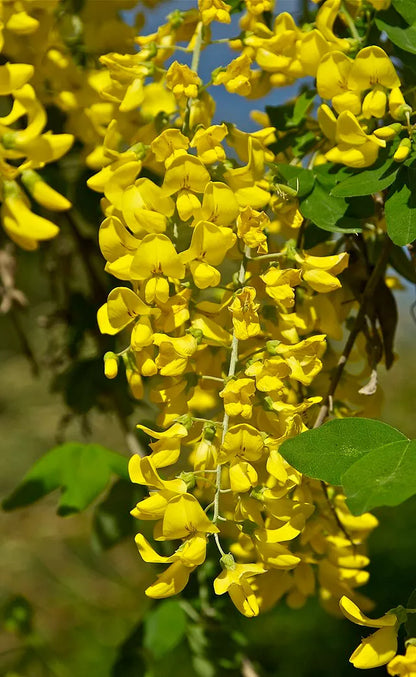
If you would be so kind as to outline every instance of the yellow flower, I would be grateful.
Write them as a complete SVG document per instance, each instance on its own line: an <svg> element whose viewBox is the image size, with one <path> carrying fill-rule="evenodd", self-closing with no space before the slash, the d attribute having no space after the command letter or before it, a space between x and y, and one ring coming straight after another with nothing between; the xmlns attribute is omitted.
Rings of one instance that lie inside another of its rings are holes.
<svg viewBox="0 0 416 677"><path fill-rule="evenodd" d="M180 337L173 337L163 334L155 333L153 336L153 343L159 347L159 353L156 359L156 364L161 375L166 376L175 376L184 373L188 365L188 360L196 352L198 345L197 340L190 334Z"/></svg>
<svg viewBox="0 0 416 677"><path fill-rule="evenodd" d="M293 307L295 299L295 291L294 287L301 284L301 271L294 269L281 269L276 266L271 266L266 273L259 277L266 284L266 292L277 304L280 308L285 309Z"/></svg>
<svg viewBox="0 0 416 677"><path fill-rule="evenodd" d="M151 149L157 161L168 164L171 157L179 150L187 151L189 144L188 138L181 133L179 129L165 129L162 133L153 140L151 144Z"/></svg>
<svg viewBox="0 0 416 677"><path fill-rule="evenodd" d="M145 590L145 594L150 598L159 599L169 597L180 593L188 583L189 577L195 567L186 566L179 561L176 561L169 566L164 572L157 577L156 581Z"/></svg>
<svg viewBox="0 0 416 677"><path fill-rule="evenodd" d="M226 171L224 175L224 179L229 185L233 191L238 203L241 207L245 207L249 205L255 209L262 209L267 205L270 199L269 186L264 184L264 173L265 151L263 145L251 135L248 140L248 162L246 166L234 168Z"/></svg>
<svg viewBox="0 0 416 677"><path fill-rule="evenodd" d="M309 385L322 368L322 363L320 359L325 351L326 347L325 335L314 335L294 345L286 345L280 342L275 351L284 358L290 369L290 377L297 380L305 385ZM305 405L308 406L308 400L305 400ZM277 408L277 403L275 403L273 408ZM279 406L285 406L282 402ZM314 403L312 397L312 405ZM302 407L304 405L297 405Z"/></svg>
<svg viewBox="0 0 416 677"><path fill-rule="evenodd" d="M126 287L116 287L110 293L107 300L107 303L100 307L97 313L97 320L101 333L114 334L118 333L139 316L148 314L153 311L132 290Z"/></svg>
<svg viewBox="0 0 416 677"><path fill-rule="evenodd" d="M219 394L223 399L225 412L230 416L236 416L241 415L243 418L248 419L252 417L252 398L255 392L255 384L253 380L249 378L239 378L237 379L228 381L224 388Z"/></svg>
<svg viewBox="0 0 416 677"><path fill-rule="evenodd" d="M340 599L339 605L342 612L348 619L357 624L365 627L380 628L376 632L364 639L350 657L350 662L357 668L366 669L378 667L387 663L394 657L397 651L397 643L398 621L397 616L393 613L387 613L382 617L375 619L370 619L362 613L358 606L345 596Z"/></svg>
<svg viewBox="0 0 416 677"><path fill-rule="evenodd" d="M130 272L133 279L145 281L145 298L148 303L152 303L156 299L163 303L167 301L169 297L169 286L167 277L182 279L185 273L185 268L179 257L172 243L168 237L162 234L149 234L144 237L138 247L131 263Z"/></svg>
<svg viewBox="0 0 416 677"><path fill-rule="evenodd" d="M214 581L214 590L217 595L221 595L227 592L234 604L241 613L249 618L258 615L259 611L258 602L248 579L254 576L264 573L266 570L262 564L239 564L235 563L231 555L226 555L222 559L227 558L227 565Z"/></svg>
<svg viewBox="0 0 416 677"><path fill-rule="evenodd" d="M247 96L251 90L250 76L251 78L251 69L250 71L251 60L247 54L243 54L230 62L226 69L214 74L213 80L213 84L216 85L224 84L225 88L231 93L236 93L242 96Z"/></svg>
<svg viewBox="0 0 416 677"><path fill-rule="evenodd" d="M317 72L317 87L319 95L323 98L332 100L332 104L337 113L347 110L356 115L361 114L361 94L360 90L352 90L348 84L348 78L353 62L353 61L342 52L338 51L332 51L324 56L319 65Z"/></svg>
<svg viewBox="0 0 416 677"><path fill-rule="evenodd" d="M161 527L161 533L156 540L166 540L184 538L197 534L211 534L220 532L218 527L211 522L195 497L189 493L185 493L172 498L167 504Z"/></svg>
<svg viewBox="0 0 416 677"><path fill-rule="evenodd" d="M249 206L246 206L240 213L237 220L237 229L238 237L243 240L244 244L250 248L257 248L257 253L267 253L268 249L267 244L267 236L264 231L270 225L270 219L264 212L260 212L253 209Z"/></svg>
<svg viewBox="0 0 416 677"><path fill-rule="evenodd" d="M331 47L343 51L349 51L349 43L347 39L339 38L334 34L333 29L334 24L340 12L341 4L341 0L326 0L322 5L317 14L315 23L317 28L325 39L333 46Z"/></svg>
<svg viewBox="0 0 416 677"><path fill-rule="evenodd" d="M257 390L268 393L279 389L283 387L283 379L287 377L290 372L290 367L281 356L276 356L265 359L260 358L247 367L244 373L248 376L255 377Z"/></svg>
<svg viewBox="0 0 416 677"><path fill-rule="evenodd" d="M221 277L220 272L214 267L221 264L227 252L235 243L236 237L230 228L221 227L209 222L203 221L196 224L194 229L191 242L189 249L183 252L179 255L182 262L190 265L191 272L195 283L198 288L203 289L210 287L215 287L220 283Z"/></svg>
<svg viewBox="0 0 416 677"><path fill-rule="evenodd" d="M212 21L216 21L227 24L231 22L230 12L231 6L220 0L198 0L198 7L201 14L202 21L204 25L209 25Z"/></svg>
<svg viewBox="0 0 416 677"><path fill-rule="evenodd" d="M349 257L348 253L344 252L343 253L331 256L323 256L319 257L306 254L301 255L297 254L296 259L301 265L303 278L311 288L320 293L325 293L333 291L341 287L341 283L336 276L340 274L348 265Z"/></svg>
<svg viewBox="0 0 416 677"><path fill-rule="evenodd" d="M226 125L224 124L211 126L206 129L202 127L197 130L190 143L190 146L196 148L198 156L204 164L211 164L215 162L220 162L225 160L225 151L221 144L221 142L228 133Z"/></svg>
<svg viewBox="0 0 416 677"><path fill-rule="evenodd" d="M252 287L244 287L241 291L237 292L233 301L229 308L232 314L232 318L235 337L240 340L245 340L258 335L261 331L258 313L259 304L254 302L256 295L256 290Z"/></svg>
<svg viewBox="0 0 416 677"><path fill-rule="evenodd" d="M13 90L21 89L31 78L34 72L34 67L29 64L24 64L20 63L16 64L6 63L0 67L0 95L3 96L11 94Z"/></svg>
<svg viewBox="0 0 416 677"><path fill-rule="evenodd" d="M198 89L201 83L200 77L185 64L181 64L177 61L174 61L170 66L166 74L166 85L173 93L179 99L183 97L192 98L196 98L198 94Z"/></svg>
<svg viewBox="0 0 416 677"><path fill-rule="evenodd" d="M238 424L229 428L224 438L217 461L222 464L234 459L236 457L249 461L256 461L260 460L264 452L264 443L262 435L253 426L246 424Z"/></svg>
<svg viewBox="0 0 416 677"><path fill-rule="evenodd" d="M225 183L219 182L210 182L205 187L201 208L194 213L194 217L196 221L207 221L222 226L229 226L235 219L239 212L239 207L233 191Z"/></svg>
<svg viewBox="0 0 416 677"><path fill-rule="evenodd" d="M198 199L194 194L203 192L210 179L209 173L199 158L189 155L184 152L176 155L167 168L164 178L163 189L166 195L171 195L179 191L177 198L176 206L181 219L186 221L197 212L200 207L200 203Z"/></svg>
<svg viewBox="0 0 416 677"><path fill-rule="evenodd" d="M33 213L28 205L28 201L20 190L15 182L8 181L4 181L3 186L4 200L1 209L2 222L5 230L11 239L24 249L32 250L38 248L38 242L53 238L59 233L59 228L49 220L45 218Z"/></svg>
<svg viewBox="0 0 416 677"><path fill-rule="evenodd" d="M373 45L360 50L354 60L348 76L348 85L349 89L362 91L373 88L377 85L390 89L400 87L400 80L391 61L388 56L382 48Z"/></svg>
<svg viewBox="0 0 416 677"><path fill-rule="evenodd" d="M167 219L173 215L175 207L173 200L165 194L161 188L147 178L140 178L126 189L122 197L121 206L122 213L127 226L134 234L155 233L163 233L166 229Z"/></svg>
<svg viewBox="0 0 416 677"><path fill-rule="evenodd" d="M322 130L327 137L338 144L324 155L329 161L338 162L353 167L367 167L374 163L377 158L380 147L385 147L386 142L378 138L373 134L367 135L354 115L350 112L346 110L341 112L336 120L329 108L325 104L319 108L318 120Z"/></svg>
<svg viewBox="0 0 416 677"><path fill-rule="evenodd" d="M416 673L416 647L412 644L407 644L405 655L398 655L389 662L387 666L387 670L390 675L400 677L415 677Z"/></svg>
<svg viewBox="0 0 416 677"><path fill-rule="evenodd" d="M136 544L142 558L145 562L156 563L166 563L181 562L184 566L193 567L200 565L205 561L207 540L205 535L196 534L185 539L175 552L169 556L161 556L156 552L142 534L138 533L135 538Z"/></svg>

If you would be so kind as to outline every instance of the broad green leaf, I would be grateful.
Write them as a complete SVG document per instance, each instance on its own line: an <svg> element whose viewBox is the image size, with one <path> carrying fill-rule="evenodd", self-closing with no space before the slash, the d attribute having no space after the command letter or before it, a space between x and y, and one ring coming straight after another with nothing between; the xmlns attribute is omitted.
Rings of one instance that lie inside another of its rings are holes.
<svg viewBox="0 0 416 677"><path fill-rule="evenodd" d="M392 43L393 43L402 49L413 54L416 54L416 25L413 23L410 27L392 7L385 12L380 13L376 18L376 24L378 29L385 32Z"/></svg>
<svg viewBox="0 0 416 677"><path fill-rule="evenodd" d="M416 284L416 271L414 263L410 256L407 255L407 250L396 245L392 249L390 254L389 263L400 275L412 283Z"/></svg>
<svg viewBox="0 0 416 677"><path fill-rule="evenodd" d="M144 621L144 637L143 644L152 654L156 660L161 658L179 644L185 635L187 626L186 615L178 600L166 600L157 605L146 617Z"/></svg>
<svg viewBox="0 0 416 677"><path fill-rule="evenodd" d="M280 447L279 452L293 467L311 478L321 480L334 485L341 485L343 476L346 470L356 462L371 451L391 442L403 441L408 442L406 436L394 428L382 422L370 419L360 418L333 419L318 428L307 431L291 439L285 441Z"/></svg>
<svg viewBox="0 0 416 677"><path fill-rule="evenodd" d="M300 211L304 217L310 219L315 225L324 230L332 232L355 233L360 230L359 222L346 216L346 212L349 206L347 201L343 198L332 197L324 187L318 182L316 182L313 191L301 202L299 207Z"/></svg>
<svg viewBox="0 0 416 677"><path fill-rule="evenodd" d="M59 515L67 515L84 510L107 486L112 473L128 480L127 464L128 459L97 444L85 444L75 442L64 444L54 448L37 461L25 476L20 484L3 502L3 509L7 511L29 505L43 497L56 489L62 489L57 511Z"/></svg>
<svg viewBox="0 0 416 677"><path fill-rule="evenodd" d="M388 233L393 242L397 245L402 246L412 242L416 237L416 191L415 187L416 171L415 167L402 167L402 170L391 187L385 203L385 215Z"/></svg>
<svg viewBox="0 0 416 677"><path fill-rule="evenodd" d="M278 166L278 172L287 182L290 187L298 191L298 197L301 198L305 197L313 190L315 179L313 172L304 168L287 164L282 164Z"/></svg>
<svg viewBox="0 0 416 677"><path fill-rule="evenodd" d="M353 464L342 476L342 483L347 499L347 504L353 515L359 515L380 506L397 506L416 493L416 440L405 440L388 443L384 439L384 445L373 449Z"/></svg>
<svg viewBox="0 0 416 677"><path fill-rule="evenodd" d="M330 194L335 197L350 197L370 195L383 190L391 185L395 179L400 166L395 162L389 159L376 166L356 173L342 181L334 187Z"/></svg>
<svg viewBox="0 0 416 677"><path fill-rule="evenodd" d="M416 5L415 0L393 0L392 5L396 10L405 20L409 25L416 23Z"/></svg>

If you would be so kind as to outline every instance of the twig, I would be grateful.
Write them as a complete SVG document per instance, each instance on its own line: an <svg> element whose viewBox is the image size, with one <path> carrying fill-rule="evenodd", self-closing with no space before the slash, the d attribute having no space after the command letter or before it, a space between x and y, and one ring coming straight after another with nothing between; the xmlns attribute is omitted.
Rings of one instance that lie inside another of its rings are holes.
<svg viewBox="0 0 416 677"><path fill-rule="evenodd" d="M359 311L357 315L334 374L313 428L319 427L325 420L329 412L329 404L331 399L334 395L355 342L360 332L367 312L368 304L374 294L380 280L385 271L392 245L391 239L387 236L386 237L381 254L368 280L361 299Z"/></svg>

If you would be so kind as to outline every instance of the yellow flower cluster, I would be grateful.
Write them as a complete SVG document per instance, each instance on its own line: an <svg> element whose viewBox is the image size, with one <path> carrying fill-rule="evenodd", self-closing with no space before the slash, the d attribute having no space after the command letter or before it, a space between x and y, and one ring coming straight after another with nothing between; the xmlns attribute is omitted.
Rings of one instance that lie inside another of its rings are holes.
<svg viewBox="0 0 416 677"><path fill-rule="evenodd" d="M285 462L278 451L282 441L305 430L321 398L313 393L313 381L320 372L326 345L325 326L335 317L338 328L343 315L327 298L342 287L338 277L348 265L347 252L310 254L282 238L282 229L289 227L296 236L303 222L294 194L284 187L276 193L273 172L268 168L276 157L269 147L279 131L270 126L252 134L240 131L232 124L213 124L215 104L198 74L199 54L210 45L210 22L229 22L229 7L220 0L200 0L198 10L173 13L157 33L136 39L141 48L136 54L111 53L101 59L112 80L103 97L112 97L116 111L103 140L104 167L87 182L91 189L103 194L102 207L105 214L98 238L108 272L121 281L97 313L101 332L122 337L123 351L105 354L105 374L114 379L122 360L133 396L147 399L157 408L156 428L137 426L152 439L149 456L133 456L129 467L132 481L149 488L149 496L137 504L132 514L140 520L154 521L153 537L156 542L175 542L161 555L141 532L136 539L141 556L147 562L169 565L146 591L149 596L162 599L184 589L192 572L205 561L208 544L215 541L222 570L213 583L216 594L228 593L236 606L245 616L255 616L285 596L289 605L299 608L317 588L323 605L335 612L342 594L366 602L355 590L367 581L364 541L377 522L373 515L351 516L340 493L302 476ZM231 91L251 96L256 78L248 68L253 56L262 67L290 38L286 64L294 64L300 36L288 14L278 16L273 36L265 36L229 65L214 74L213 84L223 84ZM330 44L333 54L350 45L331 31L340 2L325 0L310 40ZM249 23L254 36L261 12L271 8L268 3L250 1L244 21ZM142 122L134 126L125 125L125 114L139 107ZM170 59L177 48L193 54L191 65ZM272 59L274 74L284 72ZM302 76L304 71L290 72L290 78Z"/></svg>
<svg viewBox="0 0 416 677"><path fill-rule="evenodd" d="M34 77L34 66L30 63L13 63L7 62L0 66L0 93L4 115L0 118L1 152L0 174L1 216L4 229L11 239L23 248L29 250L37 248L39 241L51 239L58 233L58 227L48 219L31 212L30 202L27 193L42 207L55 211L66 210L71 206L70 202L44 182L36 170L42 169L45 165L58 159L68 151L73 142L73 136L69 134L54 134L44 131L47 124L47 114L34 88L29 81ZM2 4L2 21L5 31L1 38L1 47L4 57L9 58L8 43L39 30L39 21L26 12L23 3L12 2Z"/></svg>
<svg viewBox="0 0 416 677"><path fill-rule="evenodd" d="M25 249L36 249L39 241L51 239L58 233L58 228L52 221L31 211L27 193L43 208L52 211L68 210L71 206L70 202L47 184L37 172L47 164L60 159L71 147L75 138L82 143L86 164L95 169L103 165L102 142L108 126L114 115L115 105L111 96L104 102L100 94L112 84L108 70L99 68L98 57L109 48L134 49L133 40L135 28L126 24L118 14L119 10L132 8L136 3L129 0L87 0L79 14L71 14L67 8L61 8L58 0L7 0L0 5L1 37L1 52L6 63L0 67L0 95L2 99L2 116L0 120L1 148L1 213L3 226L10 238ZM67 133L57 134L47 131L48 121L46 106L57 106L64 113ZM137 14L136 26L143 24L143 15ZM127 114L124 125L134 124Z"/></svg>

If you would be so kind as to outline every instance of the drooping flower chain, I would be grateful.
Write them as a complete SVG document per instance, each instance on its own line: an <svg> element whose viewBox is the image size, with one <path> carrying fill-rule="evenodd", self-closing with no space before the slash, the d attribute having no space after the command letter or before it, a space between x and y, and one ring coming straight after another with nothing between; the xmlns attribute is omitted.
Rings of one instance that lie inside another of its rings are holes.
<svg viewBox="0 0 416 677"><path fill-rule="evenodd" d="M316 387L328 334L339 341L348 311L338 275L349 265L347 252L332 254L326 244L313 254L304 253L295 243L303 223L294 190L276 183L275 163L283 161L268 146L283 133L269 126L248 135L229 123L211 124L216 106L197 72L201 49L209 48L211 21L230 22L227 4L201 1L198 10L173 13L155 34L136 39L141 48L136 55L111 54L102 59L110 72L111 88L104 94L119 102L119 113L109 125L104 143L105 167L89 181L89 187L104 194L103 207L106 217L100 229L100 244L108 272L127 284L114 289L97 315L102 333L123 334L123 351L105 355L105 374L112 379L122 358L131 390L137 400L147 396L158 407L157 430L139 425L152 439L150 455L130 459L131 480L148 487L150 494L132 512L138 519L155 521L154 540L180 542L170 555L160 555L141 532L135 539L144 561L168 565L146 592L156 598L173 595L183 590L193 570L205 561L208 538L215 540L222 569L213 584L217 594L228 592L237 608L249 617L285 598L291 606L300 607L317 586L324 606L334 611L342 594L366 602L355 590L368 580L363 542L377 523L373 515L351 516L340 493L304 478L285 463L279 453L280 442L311 425L321 389ZM369 46L357 51L357 39L338 38L332 29L341 1L326 0L319 10L313 30L298 29L289 14L278 15L271 30L261 17L267 3L246 3L248 12L240 22L244 32L231 45L243 53L225 68L214 71L211 85L224 84L230 92L256 97L305 75L315 75L320 96L333 104L320 106L312 162L319 164L329 160L360 168L373 163L385 142L402 133L396 161L406 158L408 116L411 110L402 97L395 69L383 49ZM134 129L123 126L124 113L138 106L153 112L152 120ZM194 56L190 65L176 61L163 65L176 51L188 51ZM387 102L393 123L385 126Z"/></svg>

